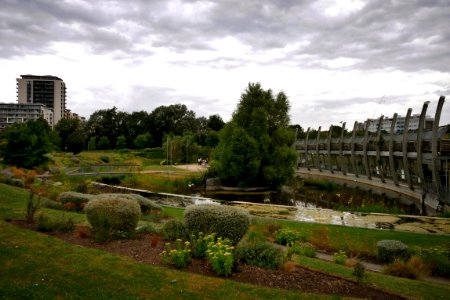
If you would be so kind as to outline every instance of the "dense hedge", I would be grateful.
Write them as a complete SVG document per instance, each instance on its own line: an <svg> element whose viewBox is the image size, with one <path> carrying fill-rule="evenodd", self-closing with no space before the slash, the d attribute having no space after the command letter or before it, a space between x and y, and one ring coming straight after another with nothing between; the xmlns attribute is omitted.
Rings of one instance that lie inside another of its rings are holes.
<svg viewBox="0 0 450 300"><path fill-rule="evenodd" d="M140 207L143 214L149 213L151 211L161 211L162 207L153 201L146 198L140 195L136 194L130 194L110 193L106 193L104 194L100 194L95 196L94 198L97 199L111 198L112 197L137 201Z"/></svg>
<svg viewBox="0 0 450 300"><path fill-rule="evenodd" d="M58 200L64 207L65 209L70 210L78 211L82 211L85 206L87 202L93 199L93 195L76 192L64 192L59 195Z"/></svg>
<svg viewBox="0 0 450 300"><path fill-rule="evenodd" d="M396 258L406 261L409 259L410 255L409 249L407 245L406 245L400 241L396 240L382 240L377 242L377 258L379 262L384 263L389 263L393 262Z"/></svg>
<svg viewBox="0 0 450 300"><path fill-rule="evenodd" d="M95 198L88 202L85 207L86 216L91 225L96 240L101 242L109 239L118 234L133 235L141 214L140 207L137 201L120 197L115 197L113 193L109 197L105 196Z"/></svg>
<svg viewBox="0 0 450 300"><path fill-rule="evenodd" d="M189 234L194 234L196 235L201 232L207 234L216 233L216 237L228 238L233 244L237 244L246 233L250 224L250 216L245 210L235 207L211 204L201 204L199 205L192 205L187 207L184 214L184 222Z"/></svg>
<svg viewBox="0 0 450 300"><path fill-rule="evenodd" d="M286 253L281 247L266 241L260 241L256 242L248 242L240 243L237 247L235 253L236 259L247 264L256 266L264 268L277 269L281 268L284 262L286 257Z"/></svg>

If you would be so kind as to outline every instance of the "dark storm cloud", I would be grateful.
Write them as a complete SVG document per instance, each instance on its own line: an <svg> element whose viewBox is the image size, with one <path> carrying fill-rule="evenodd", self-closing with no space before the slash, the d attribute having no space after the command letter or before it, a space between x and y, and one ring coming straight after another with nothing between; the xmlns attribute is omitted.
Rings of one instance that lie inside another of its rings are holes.
<svg viewBox="0 0 450 300"><path fill-rule="evenodd" d="M141 57L151 55L154 48L163 47L179 53L189 50L212 51L211 40L232 37L250 47L249 54L278 49L285 56L274 61L278 63L298 61L298 68L341 68L332 66L328 62L342 58L348 58L352 60L350 65L342 68L367 69L398 69L406 71L433 70L446 72L450 70L450 64L444 63L450 56L450 1L369 1L360 9L340 15L326 15L316 1L243 1L239 0L210 2L202 1L92 1L79 2L40 0L36 1L0 0L0 57L6 58L36 53L47 53L54 42L72 42L84 45L88 51L98 54L113 52ZM198 63L234 69L235 63L228 64L221 57L222 63L204 60Z"/></svg>

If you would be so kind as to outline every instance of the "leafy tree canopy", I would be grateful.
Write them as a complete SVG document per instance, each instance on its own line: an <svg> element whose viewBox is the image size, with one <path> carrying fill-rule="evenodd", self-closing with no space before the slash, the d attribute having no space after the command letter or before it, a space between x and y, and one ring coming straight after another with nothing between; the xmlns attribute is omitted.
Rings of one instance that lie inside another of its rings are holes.
<svg viewBox="0 0 450 300"><path fill-rule="evenodd" d="M282 91L274 96L271 90L264 90L259 83L250 83L241 98L231 120L220 133L220 141L214 155L218 175L226 184L236 186L280 186L293 176L297 155L296 151L291 146L294 141L295 130L289 127L289 102L287 97Z"/></svg>
<svg viewBox="0 0 450 300"><path fill-rule="evenodd" d="M0 155L2 156L5 163L29 169L38 166L45 165L48 161L46 154L51 151L51 145L49 137L50 128L47 122L43 119L39 119L37 120L31 120L25 123L17 124L9 127L2 133L0 145Z"/></svg>

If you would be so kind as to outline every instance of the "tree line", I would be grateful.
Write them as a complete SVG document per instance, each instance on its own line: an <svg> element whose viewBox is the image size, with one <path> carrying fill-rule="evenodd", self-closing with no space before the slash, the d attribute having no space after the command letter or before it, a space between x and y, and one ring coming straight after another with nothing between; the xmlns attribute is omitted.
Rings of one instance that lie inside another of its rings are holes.
<svg viewBox="0 0 450 300"><path fill-rule="evenodd" d="M95 111L85 123L75 119L61 119L52 130L43 119L35 120L9 127L0 135L0 155L5 163L27 168L45 164L47 158L45 154L53 150L78 153L84 150L136 149L158 150L172 162L193 162L193 156L212 158L208 176L221 178L225 184L231 186L280 186L293 176L298 154L293 147L296 136L305 134L300 125L290 125L289 111L290 105L287 96L282 92L275 94L270 90L264 90L259 83L250 83L243 93L230 121L226 124L218 114L197 118L194 112L181 104L158 107L150 113L143 111L130 113L118 111L116 107Z"/></svg>

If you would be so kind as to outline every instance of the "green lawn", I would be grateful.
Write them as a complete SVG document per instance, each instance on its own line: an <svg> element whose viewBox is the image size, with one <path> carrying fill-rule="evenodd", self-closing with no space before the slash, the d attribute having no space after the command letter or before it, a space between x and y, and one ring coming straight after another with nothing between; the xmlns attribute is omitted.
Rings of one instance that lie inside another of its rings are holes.
<svg viewBox="0 0 450 300"><path fill-rule="evenodd" d="M25 204L29 195L25 190L0 183L0 299L67 299L94 298L125 299L150 298L173 299L177 298L196 299L282 299L315 298L326 299L335 297L302 294L298 292L275 289L260 288L217 278L212 278L169 269L145 265L128 258L113 255L103 251L76 246L46 235L16 227L2 220L15 219L24 218ZM325 227L333 239L338 239L339 235L368 240L387 239L399 239L411 245L428 246L449 244L450 237L355 228L280 221L276 221L285 226L305 230L313 230ZM425 299L435 299L450 296L450 286L430 283L420 280L409 280L370 272L366 283L410 297ZM304 257L298 257L299 264L328 273L352 279L351 268ZM164 215L182 218L183 209L164 207ZM78 223L86 223L85 215L65 212ZM55 216L63 212L46 209L47 213ZM269 220L258 219L263 224Z"/></svg>

